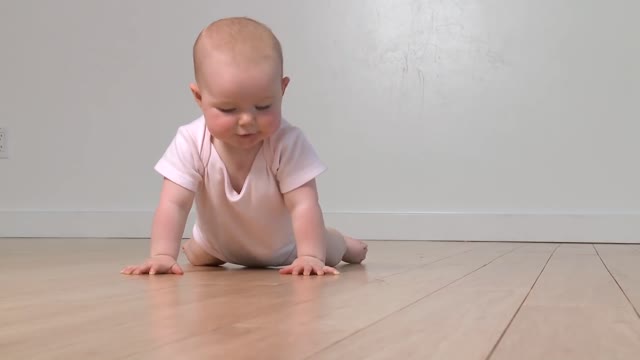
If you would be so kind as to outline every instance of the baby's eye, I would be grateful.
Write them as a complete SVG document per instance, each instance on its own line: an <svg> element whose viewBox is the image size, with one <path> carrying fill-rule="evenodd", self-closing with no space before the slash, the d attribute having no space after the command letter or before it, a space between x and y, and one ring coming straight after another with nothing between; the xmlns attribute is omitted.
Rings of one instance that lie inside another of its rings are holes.
<svg viewBox="0 0 640 360"><path fill-rule="evenodd" d="M270 105L266 105L264 106L256 106L256 109L260 111L269 109L272 106Z"/></svg>
<svg viewBox="0 0 640 360"><path fill-rule="evenodd" d="M231 113L235 111L235 108L216 108L220 111L224 113Z"/></svg>

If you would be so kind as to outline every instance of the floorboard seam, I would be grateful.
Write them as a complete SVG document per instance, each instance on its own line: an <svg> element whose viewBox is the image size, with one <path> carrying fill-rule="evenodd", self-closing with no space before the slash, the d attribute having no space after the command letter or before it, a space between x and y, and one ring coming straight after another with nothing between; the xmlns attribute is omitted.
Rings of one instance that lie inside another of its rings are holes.
<svg viewBox="0 0 640 360"><path fill-rule="evenodd" d="M415 304L440 291L456 283L487 266L497 260L513 252L530 244L527 244L522 246L516 247L492 259L488 262L441 287L407 304L371 323L361 328L330 344L307 356L303 359L308 359L318 354L327 349L340 343L353 336L374 325Z"/></svg>
<svg viewBox="0 0 640 360"><path fill-rule="evenodd" d="M467 253L471 251L477 250L481 247L475 247L477 248L472 248L455 253L441 258L438 258L429 262L428 262L411 267L399 272L383 276L377 278L375 279L383 280L394 276L399 275L418 269L430 266L434 264L453 257L461 255Z"/></svg>
<svg viewBox="0 0 640 360"><path fill-rule="evenodd" d="M603 265L620 290L634 311L638 318L640 318L640 314L630 299L621 285L610 270L606 263L601 256L595 245L592 245L595 251Z"/></svg>
<svg viewBox="0 0 640 360"><path fill-rule="evenodd" d="M549 256L543 267L529 290L509 322L492 348L490 352L486 358L486 360L489 360L493 355L503 338L515 319L529 296L532 291L546 268L549 262L553 256L560 245L557 245Z"/></svg>

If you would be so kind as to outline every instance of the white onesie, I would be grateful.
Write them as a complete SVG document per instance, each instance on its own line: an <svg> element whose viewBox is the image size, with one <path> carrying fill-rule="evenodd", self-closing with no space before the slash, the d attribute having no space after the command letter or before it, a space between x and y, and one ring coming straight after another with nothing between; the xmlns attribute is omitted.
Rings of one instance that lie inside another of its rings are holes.
<svg viewBox="0 0 640 360"><path fill-rule="evenodd" d="M247 266L282 266L290 263L296 258L295 241L291 220L282 195L310 181L326 170L326 166L321 162L312 146L299 128L293 126L283 119L279 130L263 142L239 195L233 188L226 169L211 141L212 137L205 125L204 116L197 119L179 128L175 137L155 168L161 175L181 186L194 192L197 215L192 236L199 245L213 256L226 262Z"/></svg>

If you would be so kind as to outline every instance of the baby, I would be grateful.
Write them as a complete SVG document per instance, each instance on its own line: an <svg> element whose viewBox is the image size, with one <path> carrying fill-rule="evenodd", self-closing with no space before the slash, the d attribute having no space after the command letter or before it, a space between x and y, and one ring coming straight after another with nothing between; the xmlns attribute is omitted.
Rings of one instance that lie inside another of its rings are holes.
<svg viewBox="0 0 640 360"><path fill-rule="evenodd" d="M159 203L154 216L151 234L151 256L144 263L123 268L122 274L184 274L176 262L186 221L194 200L198 216L191 237L182 247L189 262L197 266L217 266L228 263L252 267L279 267L282 274L309 275L339 274L335 267L339 262L360 263L366 258L367 246L364 242L343 235L333 229L326 229L319 204L315 178L327 169L301 131L281 117L282 98L289 81L283 74L283 56L279 41L265 25L249 18L226 18L212 23L199 34L193 49L195 81L190 87L203 116L179 128L175 137L155 168L164 177Z"/></svg>

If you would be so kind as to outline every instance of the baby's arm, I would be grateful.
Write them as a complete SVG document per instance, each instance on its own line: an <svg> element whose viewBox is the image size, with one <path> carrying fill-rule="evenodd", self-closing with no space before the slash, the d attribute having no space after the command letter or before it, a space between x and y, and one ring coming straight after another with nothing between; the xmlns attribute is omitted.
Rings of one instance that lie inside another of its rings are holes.
<svg viewBox="0 0 640 360"><path fill-rule="evenodd" d="M290 265L279 271L284 274L291 274L296 275L300 274L309 275L313 273L320 275L327 273L338 274L337 270L331 267L325 265L326 250L325 235L326 230L321 209L319 204L316 184L315 180L311 180L302 186L284 194L284 201L291 215L297 248L297 259Z"/></svg>
<svg viewBox="0 0 640 360"><path fill-rule="evenodd" d="M159 203L154 216L151 235L151 251L150 258L141 264L126 267L121 272L128 275L169 273L179 274L183 274L183 270L179 266L176 261L179 254L179 249L187 218L193 203L194 196L193 192L184 188L165 178L162 189Z"/></svg>

